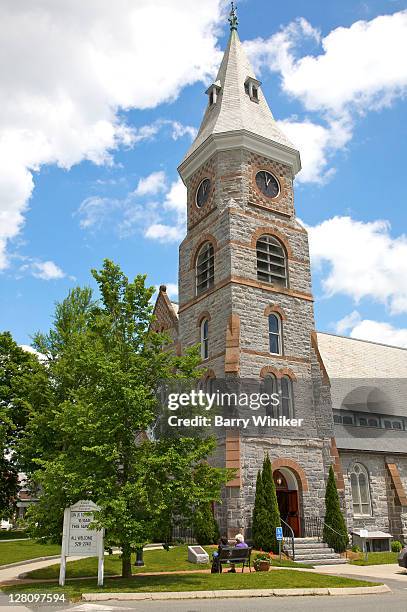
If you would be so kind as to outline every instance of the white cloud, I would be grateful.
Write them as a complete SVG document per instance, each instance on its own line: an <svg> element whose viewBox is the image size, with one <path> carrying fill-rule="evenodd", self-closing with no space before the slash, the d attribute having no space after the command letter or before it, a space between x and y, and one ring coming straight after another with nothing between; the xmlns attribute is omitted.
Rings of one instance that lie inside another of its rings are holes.
<svg viewBox="0 0 407 612"><path fill-rule="evenodd" d="M349 314L344 317L336 323L335 327L336 333L341 334L341 335L346 333L360 323L361 317L358 311L354 310Z"/></svg>
<svg viewBox="0 0 407 612"><path fill-rule="evenodd" d="M321 271L323 288L327 296L342 294L348 295L358 302L363 298L371 298L388 306L392 314L407 312L407 236L392 237L390 223L383 220L368 222L356 221L349 217L337 216L308 229L309 233L311 258L313 265Z"/></svg>
<svg viewBox="0 0 407 612"><path fill-rule="evenodd" d="M157 171L150 174L146 177L140 179L134 193L137 196L154 195L165 190L166 186L166 176L164 171Z"/></svg>
<svg viewBox="0 0 407 612"><path fill-rule="evenodd" d="M308 120L302 121L287 120L277 122L279 126L301 153L301 157L302 169L297 176L297 181L305 183L311 182L316 183L323 183L330 178L334 172L334 168L328 168L329 159L337 150L342 149L351 138L352 134L350 124L343 121L333 121L328 128Z"/></svg>
<svg viewBox="0 0 407 612"><path fill-rule="evenodd" d="M29 272L33 276L40 279L45 280L55 280L65 278L66 275L61 268L52 261L48 260L49 261L32 261L28 264L21 265L20 271L25 272Z"/></svg>
<svg viewBox="0 0 407 612"><path fill-rule="evenodd" d="M144 233L145 237L163 242L176 242L180 240L184 237L186 229L186 213L187 209L186 202L186 188L181 179L179 178L172 183L166 195L163 205L163 210L169 213L171 223L156 222L148 226Z"/></svg>
<svg viewBox="0 0 407 612"><path fill-rule="evenodd" d="M257 39L246 44L247 51L257 65L267 65L270 69L281 73L283 90L290 95L301 100L308 110L327 110L337 115L342 115L345 110L350 108L363 112L388 105L395 97L407 93L407 64L405 60L407 53L407 10L388 15L379 16L369 21L357 21L349 27L338 27L321 39L319 33L304 18L293 22L267 40ZM295 53L300 43L309 38L321 44L322 52L318 55L307 55L297 59Z"/></svg>
<svg viewBox="0 0 407 612"><path fill-rule="evenodd" d="M324 182L335 170L328 168L330 157L351 140L355 116L390 105L396 97L405 96L407 92L407 10L390 15L380 16L368 21L357 21L349 27L338 27L323 38L311 24L302 18L292 22L268 39L257 38L244 44L251 61L259 71L264 66L281 74L281 85L284 92L301 102L307 111L319 111L326 126L308 120L296 121L287 120L280 123L287 134L300 147L303 169L297 178L303 182ZM301 44L305 42L313 43L316 48L316 54L299 57Z"/></svg>
<svg viewBox="0 0 407 612"><path fill-rule="evenodd" d="M344 334L342 333L349 332L350 337L363 340L368 340L374 342L407 348L407 328L396 328L389 323L376 321L367 319L362 319L358 311L354 311L337 323L336 328L337 333Z"/></svg>
<svg viewBox="0 0 407 612"><path fill-rule="evenodd" d="M82 229L90 231L98 231L104 228L115 228L121 238L131 235L136 231L140 231L147 238L163 242L177 242L185 236L186 214L186 189L180 178L173 181L161 197L161 201L144 200L144 195L158 195L161 185L165 186L165 174L158 172L150 175L141 181L135 191L129 193L122 199L97 196L92 196L83 200L75 214L79 217L79 224Z"/></svg>
<svg viewBox="0 0 407 612"><path fill-rule="evenodd" d="M219 63L219 52L216 47L216 28L220 18L221 0L203 0L197 4L185 0L163 0L156 4L147 0L119 0L113 3L109 0L62 0L56 3L40 0L34 3L17 3L12 0L3 0L0 9L2 29L0 56L8 60L0 63L0 78L2 85L0 96L0 258L0 269L7 267L6 245L22 228L25 213L33 188L33 174L45 164L56 164L65 169L86 159L98 164L111 163L111 151L121 145L127 146L154 136L160 126L155 125L132 129L125 124L120 111L132 108L145 109L176 98L183 87L199 80L206 80ZM172 126L172 137L177 138L185 134L191 135L193 128L179 125L175 122Z"/></svg>

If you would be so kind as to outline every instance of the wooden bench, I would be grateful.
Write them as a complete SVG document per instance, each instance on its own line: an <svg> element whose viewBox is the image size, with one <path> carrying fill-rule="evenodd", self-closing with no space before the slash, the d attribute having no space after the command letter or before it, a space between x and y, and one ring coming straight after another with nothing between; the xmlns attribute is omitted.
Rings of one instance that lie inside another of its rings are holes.
<svg viewBox="0 0 407 612"><path fill-rule="evenodd" d="M233 564L242 563L242 573L244 570L244 566L247 565L251 573L251 567L250 563L252 547L245 548L227 547L222 547L220 551L219 555L217 559L219 570L218 568L219 574L222 570L222 564Z"/></svg>

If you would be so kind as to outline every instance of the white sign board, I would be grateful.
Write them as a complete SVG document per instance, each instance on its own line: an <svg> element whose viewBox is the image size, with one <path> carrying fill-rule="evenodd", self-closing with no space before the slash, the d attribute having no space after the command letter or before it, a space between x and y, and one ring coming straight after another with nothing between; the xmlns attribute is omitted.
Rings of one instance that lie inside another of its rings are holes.
<svg viewBox="0 0 407 612"><path fill-rule="evenodd" d="M89 524L94 520L93 512L98 511L99 507L91 501L87 500L81 500L64 511L63 539L62 543L60 573L59 584L63 587L65 583L66 563L66 557L71 556L99 556L98 573L98 585L103 586L103 563L104 559L103 530L92 530L88 528Z"/></svg>
<svg viewBox="0 0 407 612"><path fill-rule="evenodd" d="M368 538L369 534L368 530L366 529L360 529L359 534L360 538Z"/></svg>
<svg viewBox="0 0 407 612"><path fill-rule="evenodd" d="M209 556L207 552L200 546L188 546L188 561L190 562L199 564L200 563L209 563Z"/></svg>

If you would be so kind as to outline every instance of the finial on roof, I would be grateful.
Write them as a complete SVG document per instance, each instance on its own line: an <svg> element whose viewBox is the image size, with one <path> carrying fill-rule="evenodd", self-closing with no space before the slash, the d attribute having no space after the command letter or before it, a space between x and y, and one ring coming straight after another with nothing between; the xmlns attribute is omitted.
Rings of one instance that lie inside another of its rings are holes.
<svg viewBox="0 0 407 612"><path fill-rule="evenodd" d="M236 9L237 7L235 6L233 0L231 3L231 8L230 15L228 20L230 24L230 31L237 30L238 22L237 14Z"/></svg>
<svg viewBox="0 0 407 612"><path fill-rule="evenodd" d="M162 284L159 288L160 292L166 292L167 288L166 285Z"/></svg>

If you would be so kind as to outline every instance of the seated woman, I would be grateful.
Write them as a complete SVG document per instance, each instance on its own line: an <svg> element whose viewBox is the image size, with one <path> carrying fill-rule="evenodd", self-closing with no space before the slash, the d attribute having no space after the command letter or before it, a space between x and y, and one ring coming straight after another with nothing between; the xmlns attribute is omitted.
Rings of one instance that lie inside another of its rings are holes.
<svg viewBox="0 0 407 612"><path fill-rule="evenodd" d="M217 551L214 551L212 557L213 558L212 562L211 573L219 573L222 571L222 567L220 563L219 562L219 556L221 549L226 547L229 545L228 540L226 537L221 537L218 543L218 547Z"/></svg>
<svg viewBox="0 0 407 612"><path fill-rule="evenodd" d="M247 544L244 540L244 536L240 533L235 536L235 543L234 547L237 548L248 548ZM236 573L235 564L231 563L231 569L227 571L230 573Z"/></svg>

